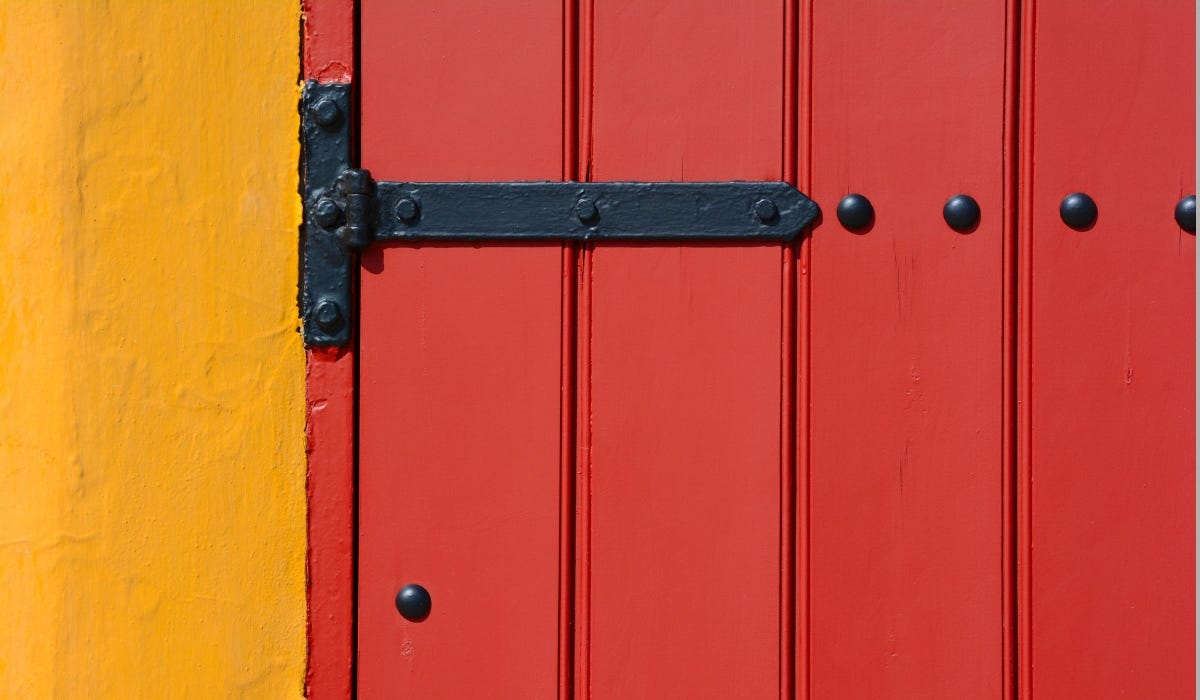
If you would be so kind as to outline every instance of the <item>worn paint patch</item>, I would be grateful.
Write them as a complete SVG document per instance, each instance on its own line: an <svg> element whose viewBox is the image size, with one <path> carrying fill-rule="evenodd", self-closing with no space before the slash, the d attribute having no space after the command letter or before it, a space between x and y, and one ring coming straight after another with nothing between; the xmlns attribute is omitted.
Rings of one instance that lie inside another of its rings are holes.
<svg viewBox="0 0 1200 700"><path fill-rule="evenodd" d="M299 204L296 194L298 6L293 0L194 3L94 2L0 4L0 91L7 105L0 126L0 412L0 663L0 697L285 697L301 695L305 660L304 362L295 309Z"/></svg>

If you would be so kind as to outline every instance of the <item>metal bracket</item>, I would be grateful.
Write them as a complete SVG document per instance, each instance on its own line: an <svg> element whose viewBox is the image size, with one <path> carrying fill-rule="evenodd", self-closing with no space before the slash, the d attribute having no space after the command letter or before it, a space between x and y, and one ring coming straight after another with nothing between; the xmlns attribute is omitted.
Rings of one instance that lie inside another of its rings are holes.
<svg viewBox="0 0 1200 700"><path fill-rule="evenodd" d="M345 239L362 233L361 227L353 228L346 221L346 188L340 186L339 177L350 168L351 143L350 86L346 84L320 84L309 81L305 86L301 102L302 140L302 175L304 206L304 227L302 247L303 278L300 299L305 343L310 346L340 346L349 342L352 320L352 301L353 253L336 234L344 229Z"/></svg>
<svg viewBox="0 0 1200 700"><path fill-rule="evenodd" d="M309 83L305 86L303 103L305 229L302 304L305 342L311 346L339 346L350 340L354 255L375 241L516 240L730 241L737 242L791 241L818 216L818 206L786 182L496 182L420 183L374 182L367 171L350 168L349 85Z"/></svg>
<svg viewBox="0 0 1200 700"><path fill-rule="evenodd" d="M374 240L626 240L693 241L703 240L786 241L795 237L817 215L817 205L785 182L522 182L404 183L378 182L379 207L375 224Z"/></svg>

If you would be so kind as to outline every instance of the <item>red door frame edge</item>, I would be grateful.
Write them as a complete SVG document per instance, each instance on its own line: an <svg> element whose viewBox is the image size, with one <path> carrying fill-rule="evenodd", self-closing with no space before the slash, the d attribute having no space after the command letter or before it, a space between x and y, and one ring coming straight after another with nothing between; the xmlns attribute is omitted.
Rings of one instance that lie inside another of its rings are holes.
<svg viewBox="0 0 1200 700"><path fill-rule="evenodd" d="M306 399L308 535L307 570L307 662L304 695L311 698L349 698L353 696L355 547L355 352L350 348L307 348ZM351 82L355 66L355 0L302 0L302 79L323 82Z"/></svg>

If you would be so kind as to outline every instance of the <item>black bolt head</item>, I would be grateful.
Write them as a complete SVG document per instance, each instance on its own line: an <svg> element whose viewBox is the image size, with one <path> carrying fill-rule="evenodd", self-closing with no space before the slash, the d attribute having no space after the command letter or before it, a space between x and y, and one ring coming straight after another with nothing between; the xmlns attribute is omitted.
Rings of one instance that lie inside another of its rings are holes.
<svg viewBox="0 0 1200 700"><path fill-rule="evenodd" d="M754 206L754 213L756 217L761 223L768 224L776 222L779 218L779 211L777 205L770 199L764 198L757 201Z"/></svg>
<svg viewBox="0 0 1200 700"><path fill-rule="evenodd" d="M397 219L406 224L412 224L418 219L420 212L419 203L414 199L410 197L403 197L397 203L394 210Z"/></svg>
<svg viewBox="0 0 1200 700"><path fill-rule="evenodd" d="M577 217L581 223L588 224L593 224L599 220L600 213L597 205L595 201L588 197L583 197L578 200L574 209Z"/></svg>
<svg viewBox="0 0 1200 700"><path fill-rule="evenodd" d="M847 229L851 231L860 231L870 226L874 219L875 214L872 204L865 196L855 193L851 193L842 198L837 207L837 217L840 223Z"/></svg>
<svg viewBox="0 0 1200 700"><path fill-rule="evenodd" d="M429 592L423 587L417 584L407 584L396 594L395 601L396 608L404 618L414 622L424 621L430 614L432 604Z"/></svg>
<svg viewBox="0 0 1200 700"><path fill-rule="evenodd" d="M331 335L336 333L341 330L345 322L342 312L338 304L331 300L326 299L319 302L316 306L313 312L313 319L319 329L325 333Z"/></svg>
<svg viewBox="0 0 1200 700"><path fill-rule="evenodd" d="M342 211L336 202L327 197L321 197L314 206L313 213L314 220L318 225L327 230L335 228L341 221L342 215Z"/></svg>
<svg viewBox="0 0 1200 700"><path fill-rule="evenodd" d="M1060 216L1065 224L1076 230L1086 230L1093 226L1098 216L1098 209L1094 200L1086 194L1077 192L1066 195L1060 205Z"/></svg>
<svg viewBox="0 0 1200 700"><path fill-rule="evenodd" d="M973 197L963 194L959 194L948 199L943 208L943 216L947 224L956 231L962 233L968 233L973 230L980 220L981 213L979 205Z"/></svg>
<svg viewBox="0 0 1200 700"><path fill-rule="evenodd" d="M310 113L315 122L319 125L327 129L335 127L339 124L342 116L341 111L337 104L333 101L329 99L321 99L310 107Z"/></svg>
<svg viewBox="0 0 1200 700"><path fill-rule="evenodd" d="M1191 195L1180 200L1175 209L1174 213L1175 219L1180 228L1187 232L1195 234L1196 230L1196 199L1195 195Z"/></svg>

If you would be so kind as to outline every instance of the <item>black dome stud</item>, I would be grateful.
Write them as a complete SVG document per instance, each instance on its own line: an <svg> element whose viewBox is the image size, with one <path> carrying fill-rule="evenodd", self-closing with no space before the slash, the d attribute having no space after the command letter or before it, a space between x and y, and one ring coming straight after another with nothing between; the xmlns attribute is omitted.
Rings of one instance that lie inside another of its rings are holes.
<svg viewBox="0 0 1200 700"><path fill-rule="evenodd" d="M422 622L429 616L432 604L429 592L419 584L407 584L397 594L395 600L396 608L404 618L413 622Z"/></svg>
<svg viewBox="0 0 1200 700"><path fill-rule="evenodd" d="M960 233L970 233L980 220L981 212L979 205L973 197L963 194L958 194L947 200L943 208L943 216L946 222L951 228Z"/></svg>
<svg viewBox="0 0 1200 700"><path fill-rule="evenodd" d="M411 197L402 197L396 204L394 211L397 219L403 223L408 224L412 224L416 222L420 215L420 206L418 202Z"/></svg>
<svg viewBox="0 0 1200 700"><path fill-rule="evenodd" d="M1175 219L1180 228L1189 233L1195 234L1196 230L1196 195L1191 195L1181 199L1175 208L1174 213Z"/></svg>
<svg viewBox="0 0 1200 700"><path fill-rule="evenodd" d="M335 127L340 123L342 116L341 110L333 100L329 99L321 99L311 106L309 110L312 117L317 124L326 129L331 129Z"/></svg>
<svg viewBox="0 0 1200 700"><path fill-rule="evenodd" d="M754 206L754 212L757 219L764 224L772 224L779 220L779 211L777 205L770 199L764 198L757 201Z"/></svg>
<svg viewBox="0 0 1200 700"><path fill-rule="evenodd" d="M598 222L600 216L600 212L596 202L589 197L582 197L577 202L574 209L576 216L580 222L586 225L592 225Z"/></svg>
<svg viewBox="0 0 1200 700"><path fill-rule="evenodd" d="M1098 210L1095 201L1086 194L1077 192L1066 195L1060 205L1060 216L1065 224L1076 230L1086 230L1093 226L1098 216Z"/></svg>
<svg viewBox="0 0 1200 700"><path fill-rule="evenodd" d="M874 219L874 209L868 198L861 194L851 193L842 198L837 207L837 217L840 223L847 229L851 231L861 231L871 225Z"/></svg>

